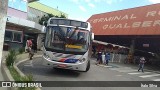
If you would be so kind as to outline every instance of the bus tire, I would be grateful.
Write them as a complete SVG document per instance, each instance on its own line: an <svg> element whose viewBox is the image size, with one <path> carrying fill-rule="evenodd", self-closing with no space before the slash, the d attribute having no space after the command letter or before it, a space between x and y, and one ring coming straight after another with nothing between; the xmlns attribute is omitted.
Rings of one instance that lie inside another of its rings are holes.
<svg viewBox="0 0 160 90"><path fill-rule="evenodd" d="M86 71L85 72L89 71L90 67L90 62L89 60L86 68Z"/></svg>
<svg viewBox="0 0 160 90"><path fill-rule="evenodd" d="M54 67L52 68L56 71L59 71L63 69Z"/></svg>

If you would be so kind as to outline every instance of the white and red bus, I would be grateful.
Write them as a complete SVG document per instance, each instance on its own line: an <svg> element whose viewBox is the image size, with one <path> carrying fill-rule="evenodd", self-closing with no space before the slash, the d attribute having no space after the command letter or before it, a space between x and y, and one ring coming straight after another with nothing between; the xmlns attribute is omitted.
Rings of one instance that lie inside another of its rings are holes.
<svg viewBox="0 0 160 90"><path fill-rule="evenodd" d="M90 23L81 21L68 19L64 18L50 18L48 21L47 26L45 31L46 31L44 46L43 53L43 65L52 66L50 67L68 69L73 70L84 71L88 71L90 68L90 58L91 54L92 36L91 27Z"/></svg>

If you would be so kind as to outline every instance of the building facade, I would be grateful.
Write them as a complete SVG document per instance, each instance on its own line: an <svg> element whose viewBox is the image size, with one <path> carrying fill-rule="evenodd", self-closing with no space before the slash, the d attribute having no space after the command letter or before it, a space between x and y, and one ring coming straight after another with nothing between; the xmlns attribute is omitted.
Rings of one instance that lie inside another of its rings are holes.
<svg viewBox="0 0 160 90"><path fill-rule="evenodd" d="M59 10L48 6L38 2L30 2L32 3L28 3L28 6L27 11L28 9L27 15L27 19L36 23L39 23L39 20L44 16L48 16L48 14L51 14L55 16L59 16L59 18L62 14L63 15L67 18L68 16L69 15L61 11L59 11ZM37 37L37 48L40 49L43 44L44 38L44 31L41 32L43 33L39 33Z"/></svg>
<svg viewBox="0 0 160 90"><path fill-rule="evenodd" d="M26 42L28 37L32 38L38 44L37 49L41 49L43 43L42 42L44 35L44 31L43 33L44 26L43 26L38 23L40 18L44 15L45 15L50 12L44 11L42 8L44 7L38 9L39 5L35 4L37 3L46 7L48 6L46 6L37 2L39 0L9 0L8 5L7 16L7 20L5 33L4 46L4 50L15 49L24 48L26 46ZM52 9L56 11L51 13L57 16L57 12L61 13L63 13L63 12L57 10L57 11L55 9L51 8ZM64 15L68 15L66 14L64 12Z"/></svg>
<svg viewBox="0 0 160 90"><path fill-rule="evenodd" d="M111 43L124 46L127 47L134 48L135 51L139 51L151 53L160 53L160 41L159 43L160 37L160 8L159 10L160 4L153 4L151 5L150 5L139 7L128 9L110 12L92 15L88 20L91 23L93 31L95 35L95 39L101 41L109 43ZM136 52L133 54L137 54L139 52Z"/></svg>
<svg viewBox="0 0 160 90"><path fill-rule="evenodd" d="M42 31L42 26L32 21L28 20L27 19L27 6L29 2L34 1L36 0L28 0L30 1L24 0L18 0L12 1L14 0L9 0L8 2L7 19L5 34L4 43L4 50L13 49L17 49L22 48L26 46L26 43L27 37L33 37L31 36L30 36L26 34L33 33L38 33ZM32 38L34 38L37 39L34 37Z"/></svg>
<svg viewBox="0 0 160 90"><path fill-rule="evenodd" d="M56 15L54 16L59 16L60 18L61 15L65 15L63 16L68 17L68 14L64 13L65 12L59 11L59 10L48 6L38 2L31 2L33 3L29 3L28 6L28 14L27 12L28 16L27 18L29 18L27 19L33 21L37 23L39 23L39 21L44 15L47 16L49 14Z"/></svg>

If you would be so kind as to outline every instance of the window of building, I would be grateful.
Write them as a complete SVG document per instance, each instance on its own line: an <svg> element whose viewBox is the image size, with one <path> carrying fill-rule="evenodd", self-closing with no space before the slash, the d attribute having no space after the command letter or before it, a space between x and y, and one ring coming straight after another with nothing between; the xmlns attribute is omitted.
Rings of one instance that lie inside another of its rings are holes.
<svg viewBox="0 0 160 90"><path fill-rule="evenodd" d="M22 32L13 32L13 41L20 42L22 42Z"/></svg>
<svg viewBox="0 0 160 90"><path fill-rule="evenodd" d="M18 42L20 42L21 44L22 40L22 31L16 31L10 30L6 30L5 33L5 41Z"/></svg>
<svg viewBox="0 0 160 90"><path fill-rule="evenodd" d="M12 41L12 36L13 38L12 33L11 31L5 31L5 41Z"/></svg>

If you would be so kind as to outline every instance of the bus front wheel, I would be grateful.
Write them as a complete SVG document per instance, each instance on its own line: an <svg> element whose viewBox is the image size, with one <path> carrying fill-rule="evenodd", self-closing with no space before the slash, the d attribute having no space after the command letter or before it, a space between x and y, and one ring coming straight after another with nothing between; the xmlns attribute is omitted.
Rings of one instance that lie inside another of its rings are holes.
<svg viewBox="0 0 160 90"><path fill-rule="evenodd" d="M86 72L85 70L86 73L90 68L90 62L89 60L86 68Z"/></svg>

